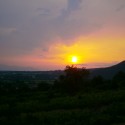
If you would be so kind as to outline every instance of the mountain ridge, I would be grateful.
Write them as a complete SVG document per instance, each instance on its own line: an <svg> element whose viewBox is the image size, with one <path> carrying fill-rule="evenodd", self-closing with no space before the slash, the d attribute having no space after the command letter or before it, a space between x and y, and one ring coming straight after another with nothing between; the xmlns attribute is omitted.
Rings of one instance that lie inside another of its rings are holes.
<svg viewBox="0 0 125 125"><path fill-rule="evenodd" d="M90 72L90 78L92 78L96 76L101 76L105 79L112 79L114 75L120 71L121 71L125 72L125 60L123 61L122 61L119 63L109 67L97 68L88 69ZM17 68L13 69L13 66L9 67L9 68L8 70L7 66L5 70L3 66L3 70L1 70L1 64L0 67L0 72L5 71L5 72L9 71L9 72L13 71L14 72L18 71L22 72L25 71L34 73L38 73L37 72L41 74L41 75L45 75L47 77L51 77L53 79L59 77L59 75L63 74L63 70L58 70L42 71L33 70L29 67L28 66L26 70L24 66L22 71L22 67ZM27 70L28 69L30 70Z"/></svg>
<svg viewBox="0 0 125 125"><path fill-rule="evenodd" d="M91 77L94 77L99 75L106 79L111 79L117 72L121 71L125 72L125 60L123 61L122 61L119 63L109 67L102 68L98 68L90 69L91 75Z"/></svg>

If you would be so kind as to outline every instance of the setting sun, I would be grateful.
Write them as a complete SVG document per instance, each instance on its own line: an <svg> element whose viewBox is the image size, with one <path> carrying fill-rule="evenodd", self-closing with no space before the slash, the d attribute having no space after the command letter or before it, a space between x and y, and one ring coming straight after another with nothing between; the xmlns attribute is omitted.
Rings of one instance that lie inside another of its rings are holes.
<svg viewBox="0 0 125 125"><path fill-rule="evenodd" d="M76 56L73 56L71 61L74 63L77 63L78 59Z"/></svg>

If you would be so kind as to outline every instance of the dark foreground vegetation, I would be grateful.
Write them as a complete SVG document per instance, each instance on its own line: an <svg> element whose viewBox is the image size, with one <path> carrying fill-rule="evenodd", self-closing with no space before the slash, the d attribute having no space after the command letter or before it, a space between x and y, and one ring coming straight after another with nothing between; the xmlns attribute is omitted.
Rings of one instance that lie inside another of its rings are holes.
<svg viewBox="0 0 125 125"><path fill-rule="evenodd" d="M67 66L65 69L65 74L59 76L59 78L54 81L47 81L35 78L31 80L30 78L20 79L7 80L1 77L0 86L0 125L124 125L125 123L125 73L121 71L116 74L111 80L104 80L101 76L97 76L91 79L89 78L90 72L84 68L80 69L74 66Z"/></svg>

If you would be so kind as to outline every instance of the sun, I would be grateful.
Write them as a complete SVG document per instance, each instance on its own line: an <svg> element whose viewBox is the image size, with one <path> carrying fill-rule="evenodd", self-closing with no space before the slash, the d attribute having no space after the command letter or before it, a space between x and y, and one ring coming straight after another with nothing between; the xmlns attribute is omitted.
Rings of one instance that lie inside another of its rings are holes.
<svg viewBox="0 0 125 125"><path fill-rule="evenodd" d="M71 60L73 63L77 63L78 62L78 58L75 56L74 55L71 59Z"/></svg>

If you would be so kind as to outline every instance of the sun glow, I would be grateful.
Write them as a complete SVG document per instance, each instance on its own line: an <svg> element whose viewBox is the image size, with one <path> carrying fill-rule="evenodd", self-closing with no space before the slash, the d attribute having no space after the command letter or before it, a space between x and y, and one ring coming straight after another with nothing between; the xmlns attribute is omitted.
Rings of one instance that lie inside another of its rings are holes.
<svg viewBox="0 0 125 125"><path fill-rule="evenodd" d="M71 60L73 63L77 63L78 62L78 58L75 56L74 55L71 59Z"/></svg>

